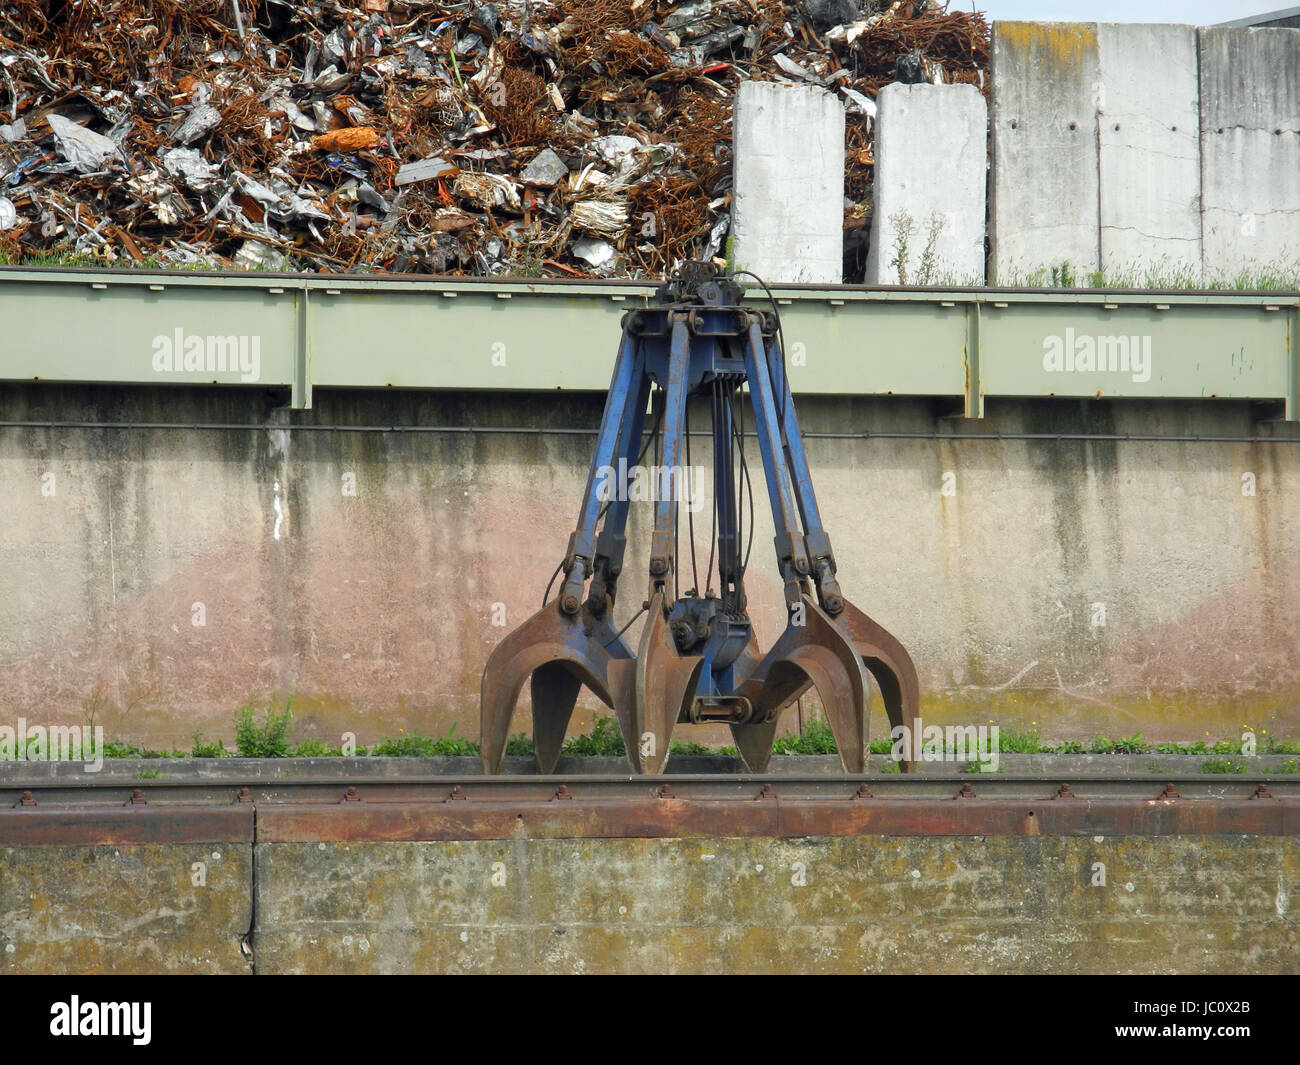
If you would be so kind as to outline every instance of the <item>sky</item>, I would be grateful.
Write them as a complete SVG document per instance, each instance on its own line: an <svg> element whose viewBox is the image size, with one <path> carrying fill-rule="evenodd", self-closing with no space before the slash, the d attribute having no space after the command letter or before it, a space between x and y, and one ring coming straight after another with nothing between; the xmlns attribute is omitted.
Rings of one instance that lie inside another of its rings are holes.
<svg viewBox="0 0 1300 1065"><path fill-rule="evenodd" d="M984 12L989 21L1004 20L1114 22L1168 22L1208 26L1264 13L1300 6L1300 0L974 0L975 9ZM970 9L972 0L952 0L948 10Z"/></svg>

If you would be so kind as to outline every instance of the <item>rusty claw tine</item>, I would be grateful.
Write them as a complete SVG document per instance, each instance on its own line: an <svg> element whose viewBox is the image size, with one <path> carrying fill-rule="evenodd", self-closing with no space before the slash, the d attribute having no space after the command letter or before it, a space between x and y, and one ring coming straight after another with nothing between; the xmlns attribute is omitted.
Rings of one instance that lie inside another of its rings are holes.
<svg viewBox="0 0 1300 1065"><path fill-rule="evenodd" d="M648 774L661 774L667 762L672 731L683 711L694 698L704 661L702 657L679 655L665 617L663 592L657 592L651 601L637 656L635 698L641 771Z"/></svg>
<svg viewBox="0 0 1300 1065"><path fill-rule="evenodd" d="M530 684L533 717L534 755L539 772L550 773L557 763L571 716L583 682L565 662L555 661L540 665L532 674Z"/></svg>
<svg viewBox="0 0 1300 1065"><path fill-rule="evenodd" d="M890 633L851 603L844 601L844 611L837 620L844 626L868 670L872 673L879 687L891 728L905 724L913 735L919 711L919 684L915 665L903 645ZM912 772L916 767L913 761L904 761L900 768L905 772Z"/></svg>
<svg viewBox="0 0 1300 1065"><path fill-rule="evenodd" d="M772 720L765 722L745 724L732 724L730 728L738 753L747 769L753 773L765 772L773 753L772 746L778 724L778 715L773 715ZM762 666L765 657L758 645L756 635L751 632L750 639L736 664L735 674L738 688ZM794 698L810 685L804 677Z"/></svg>
<svg viewBox="0 0 1300 1065"><path fill-rule="evenodd" d="M768 722L753 724L732 724L730 728L738 753L750 773L765 773L773 753L773 746L778 722L775 718Z"/></svg>
<svg viewBox="0 0 1300 1065"><path fill-rule="evenodd" d="M607 681L609 661L627 654L624 644L615 639L607 621L594 622L586 613L573 617L561 612L558 598L542 608L502 641L490 656L484 670L481 691L481 751L485 774L501 773L505 749L516 702L526 679L533 677L535 755L540 773L552 771L580 687L585 684L607 705L613 705Z"/></svg>
<svg viewBox="0 0 1300 1065"><path fill-rule="evenodd" d="M806 593L802 599L804 625L790 624L760 666L741 688L754 704L757 718L776 714L811 684L818 692L846 772L859 774L865 771L867 681L863 663L847 635Z"/></svg>
<svg viewBox="0 0 1300 1065"><path fill-rule="evenodd" d="M641 731L637 706L637 691L636 687L637 671L636 661L631 658L610 660L608 671L609 686L616 718L618 722L631 768L637 773L643 772L639 750Z"/></svg>

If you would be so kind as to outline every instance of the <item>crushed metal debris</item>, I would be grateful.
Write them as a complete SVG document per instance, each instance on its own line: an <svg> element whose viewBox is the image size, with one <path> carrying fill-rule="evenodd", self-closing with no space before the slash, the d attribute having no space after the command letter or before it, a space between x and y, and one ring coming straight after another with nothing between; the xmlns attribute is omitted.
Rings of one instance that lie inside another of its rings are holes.
<svg viewBox="0 0 1300 1065"><path fill-rule="evenodd" d="M731 205L731 114L734 89L744 79L796 81L833 91L846 106L845 277L860 279L869 222L875 93L890 81L971 82L986 90L990 32L981 14L948 11L933 0L703 0L682 4L640 0L370 0L348 5L320 0L8 0L0 10L0 263L136 264L183 268L538 276L664 278L684 260L725 256Z"/></svg>

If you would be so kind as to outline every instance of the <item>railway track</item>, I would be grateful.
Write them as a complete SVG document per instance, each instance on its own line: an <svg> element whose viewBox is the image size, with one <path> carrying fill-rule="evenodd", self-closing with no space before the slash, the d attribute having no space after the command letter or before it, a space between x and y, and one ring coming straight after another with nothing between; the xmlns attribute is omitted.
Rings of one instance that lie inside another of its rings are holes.
<svg viewBox="0 0 1300 1065"><path fill-rule="evenodd" d="M863 835L1300 835L1300 780L1270 776L1014 776L972 775L965 777L806 775L784 773L765 775L728 774L656 777L613 775L414 776L306 775L291 779L107 779L0 781L0 844L117 844L219 840L256 842L393 841L528 838L790 837Z"/></svg>

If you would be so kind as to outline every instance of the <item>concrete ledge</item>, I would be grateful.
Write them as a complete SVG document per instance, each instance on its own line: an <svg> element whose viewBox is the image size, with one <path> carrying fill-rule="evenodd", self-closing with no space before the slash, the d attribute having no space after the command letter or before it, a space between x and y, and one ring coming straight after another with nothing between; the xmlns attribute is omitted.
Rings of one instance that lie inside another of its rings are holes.
<svg viewBox="0 0 1300 1065"><path fill-rule="evenodd" d="M477 757L404 757L245 759L111 759L98 774L85 774L78 762L0 762L0 788L16 788L58 781L71 787L139 783L142 770L159 773L161 780L227 782L233 785L300 778L337 778L341 783L358 776L398 779L420 776L470 776L482 774L481 760ZM1060 775L1062 779L1083 776L1142 776L1162 773L1180 777L1198 774L1204 761L1227 759L1244 765L1248 773L1274 772L1285 778L1289 766L1300 766L1300 755L1168 755L1156 753L1121 755L1079 753L1066 755L1002 753L999 757L1000 775ZM667 776L744 773L740 759L727 756L675 755L669 763ZM774 755L768 774L823 774L836 777L843 772L837 755ZM565 757L560 758L554 775L621 775L630 773L628 762L622 757ZM920 764L921 776L977 779L956 762L929 762ZM505 771L508 776L538 776L532 757L506 757ZM887 754L868 757L868 775L892 773L894 764Z"/></svg>

